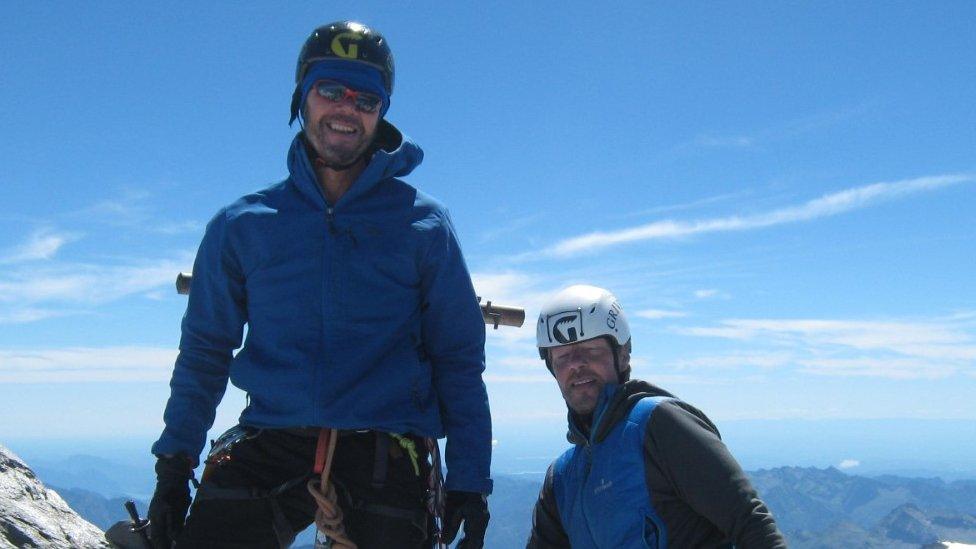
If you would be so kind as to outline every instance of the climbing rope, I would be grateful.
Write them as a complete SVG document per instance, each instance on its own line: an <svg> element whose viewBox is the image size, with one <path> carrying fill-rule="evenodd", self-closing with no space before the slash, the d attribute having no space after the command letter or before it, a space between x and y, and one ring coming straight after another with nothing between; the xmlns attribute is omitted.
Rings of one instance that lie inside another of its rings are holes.
<svg viewBox="0 0 976 549"><path fill-rule="evenodd" d="M317 530L329 539L331 549L357 549L357 545L348 538L343 523L343 513L337 502L337 494L334 484L329 481L329 477L338 434L335 429L321 428L316 449L314 472L320 474L319 478L310 479L307 484L307 489L317 503L315 522ZM432 462L428 482L429 491L427 505L428 511L434 519L434 528L433 537L437 548L446 549L448 545L443 542L443 514L445 499L440 454L436 439L426 438L425 443ZM414 442L403 436L391 435L408 454L414 467L415 473L419 474L418 452Z"/></svg>
<svg viewBox="0 0 976 549"><path fill-rule="evenodd" d="M307 489L317 503L318 508L315 515L315 522L317 530L331 541L330 548L335 549L357 549L356 544L349 539L343 524L343 513L337 502L337 494L334 484L330 482L329 477L338 434L334 429L323 428L320 432L316 451L315 472L320 474L319 478L310 479L307 484Z"/></svg>

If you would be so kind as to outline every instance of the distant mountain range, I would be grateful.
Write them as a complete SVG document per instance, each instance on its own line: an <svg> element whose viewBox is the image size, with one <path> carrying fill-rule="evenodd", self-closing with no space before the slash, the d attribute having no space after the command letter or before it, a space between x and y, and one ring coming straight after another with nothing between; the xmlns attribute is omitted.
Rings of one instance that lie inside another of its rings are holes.
<svg viewBox="0 0 976 549"><path fill-rule="evenodd" d="M141 462L130 460L113 460L82 454L77 454L54 460L31 459L29 464L35 472L47 485L75 489L80 489L110 497L125 496L148 500L155 488L154 457L146 453Z"/></svg>
<svg viewBox="0 0 976 549"><path fill-rule="evenodd" d="M97 493L81 488L62 488L52 485L46 485L51 489L57 492L68 504L71 508L86 520L105 531L117 522L123 520L128 520L128 516L124 510L124 503L132 498L123 497L107 498ZM133 500L141 517L146 518L148 506L148 501Z"/></svg>
<svg viewBox="0 0 976 549"><path fill-rule="evenodd" d="M945 540L976 543L976 480L965 480L948 483L938 478L906 478L887 475L875 478L847 475L834 468L825 469L787 467L753 472L750 476L755 486L773 513L793 548L832 547L881 547L895 549Z"/></svg>
<svg viewBox="0 0 976 549"><path fill-rule="evenodd" d="M915 548L941 540L976 543L976 480L945 482L937 478L922 479L885 476L874 478L848 475L836 469L785 467L755 471L750 475L761 496L771 509L792 548L803 549L845 547L884 548L888 549ZM495 479L495 490L489 501L492 517L486 542L488 548L524 547L531 525L531 511L541 483L537 478L501 475ZM108 498L87 490L71 488L56 489L81 516L103 529L125 516L122 506L123 498ZM296 541L295 548L308 547L312 542L311 533L305 533ZM145 513L145 502L137 502L140 512Z"/></svg>

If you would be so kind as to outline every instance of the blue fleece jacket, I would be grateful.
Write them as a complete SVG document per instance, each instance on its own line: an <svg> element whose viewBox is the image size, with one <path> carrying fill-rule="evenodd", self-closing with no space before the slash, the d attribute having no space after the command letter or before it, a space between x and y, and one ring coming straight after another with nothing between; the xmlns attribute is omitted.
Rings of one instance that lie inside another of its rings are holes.
<svg viewBox="0 0 976 549"><path fill-rule="evenodd" d="M200 454L228 379L250 396L240 420L243 424L266 428L325 426L346 429L371 429L446 438L447 489L490 493L491 414L483 381L485 326L449 214L439 202L400 180L423 160L422 150L385 121L380 121L380 140L388 144L375 152L365 170L336 204L329 204L319 188L300 134L293 142L288 157L289 177L281 183L243 197L220 211L208 225L193 267L193 279L161 437L152 447L153 454ZM245 323L248 333L241 347Z"/></svg>

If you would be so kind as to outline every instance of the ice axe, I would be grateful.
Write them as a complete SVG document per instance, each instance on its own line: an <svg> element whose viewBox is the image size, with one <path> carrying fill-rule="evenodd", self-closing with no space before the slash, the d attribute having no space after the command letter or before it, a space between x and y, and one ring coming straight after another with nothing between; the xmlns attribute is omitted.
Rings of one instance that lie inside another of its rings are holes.
<svg viewBox="0 0 976 549"><path fill-rule="evenodd" d="M482 298L478 297L483 317L486 324L491 325L496 329L501 325L506 326L521 327L525 319L525 312L523 308L498 305L489 300L481 303ZM182 295L189 295L192 279L192 273L180 272L177 277L176 282L177 292Z"/></svg>
<svg viewBox="0 0 976 549"><path fill-rule="evenodd" d="M123 504L130 517L130 521L120 521L116 523L105 532L105 538L114 547L118 549L154 549L148 535L149 520L140 518L134 502L130 500Z"/></svg>

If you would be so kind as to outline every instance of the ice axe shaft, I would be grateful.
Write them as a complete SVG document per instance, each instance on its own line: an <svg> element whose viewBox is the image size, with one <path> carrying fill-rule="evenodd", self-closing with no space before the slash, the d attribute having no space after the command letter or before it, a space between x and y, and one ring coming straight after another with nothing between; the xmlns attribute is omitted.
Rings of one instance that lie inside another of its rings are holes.
<svg viewBox="0 0 976 549"><path fill-rule="evenodd" d="M144 543L146 547L151 549L152 545L148 536L147 532L149 524L149 520L140 518L134 501L129 500L124 503L124 506L131 520L131 531L138 534L140 538Z"/></svg>
<svg viewBox="0 0 976 549"><path fill-rule="evenodd" d="M525 318L525 312L523 308L495 304L491 300L487 300L480 305L485 324L492 325L496 330L500 325L507 326L519 327L523 325ZM180 272L177 277L176 282L177 293L188 296L192 281L192 273ZM479 296L479 303L481 299Z"/></svg>

